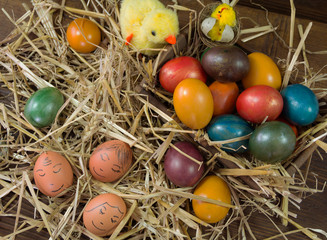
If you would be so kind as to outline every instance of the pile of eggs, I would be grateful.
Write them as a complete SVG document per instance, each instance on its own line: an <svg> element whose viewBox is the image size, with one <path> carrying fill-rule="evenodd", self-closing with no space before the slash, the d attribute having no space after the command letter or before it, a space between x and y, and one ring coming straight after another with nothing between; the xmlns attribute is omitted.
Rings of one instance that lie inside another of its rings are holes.
<svg viewBox="0 0 327 240"><path fill-rule="evenodd" d="M257 52L247 55L236 46L218 46L204 51L200 61L192 57L185 56L175 58L164 64L159 73L159 80L163 88L173 94L173 103L176 114L182 123L192 129L204 129L211 141L223 141L222 147L226 152L237 153L249 151L256 158L267 163L278 163L289 157L294 150L296 142L297 126L305 126L314 122L319 111L318 100L311 90L303 85L297 84L291 85L280 91L281 83L281 75L277 66L272 59L262 53ZM196 216L209 223L216 223L225 217L229 210L228 206L231 202L231 194L227 184L217 175L208 175L199 182L204 173L204 159L197 147L188 142L182 141L176 143L166 151L164 162L165 174L172 183L180 187L192 187L197 185L194 191L195 195L225 202L225 207L194 199L192 201L193 210ZM96 146L89 160L89 171L95 179L105 183L117 181L127 173L132 163L133 153L129 145L119 140L111 140ZM45 195L55 198L73 185L73 170L68 160L58 152L46 151L39 156L34 167L34 178L36 186ZM112 193L105 193L97 196L88 202L83 213L83 221L86 228L97 236L111 235L126 214L126 204L122 198ZM58 89L50 87L37 90L28 100L25 106L24 115L30 124L36 128L51 126L64 102L64 97ZM86 53L94 50L101 38L99 31L92 31L91 44L80 43L77 25L84 23L90 29L94 29L93 23L83 18L72 22L67 31L67 38L71 47L78 52ZM208 87L207 82L208 76L213 80ZM243 138L235 142L234 138Z"/></svg>
<svg viewBox="0 0 327 240"><path fill-rule="evenodd" d="M301 84L290 85L280 91L282 80L278 67L270 57L260 52L255 52L248 55L236 46L217 46L204 51L200 61L194 58L186 56L177 57L165 63L160 70L158 78L161 85L164 89L173 94L173 105L177 116L184 125L194 130L203 129L213 143L217 142L225 152L241 154L248 151L257 159L265 163L273 164L281 162L286 159L294 152L298 128L313 123L317 117L319 112L318 100L312 90ZM204 171L204 161L199 150L189 142L178 142L173 145L180 150L171 148L166 152L164 165L166 174L169 180L176 185L182 187L192 187L201 179ZM230 193L228 187L221 178L214 175L203 178L196 187L194 194L214 199L230 204ZM226 216L229 208L200 201L192 200L193 212L201 219L210 223L217 222ZM207 84L207 79L211 79L211 83Z"/></svg>
<svg viewBox="0 0 327 240"><path fill-rule="evenodd" d="M89 170L94 178L102 182L112 182L116 181L126 174L130 168L132 163L133 154L129 145L119 140L111 140L98 145L91 155L89 161ZM85 207L83 214L83 221L85 226L89 231L98 236L106 236L112 234L124 217L126 213L126 205L123 199L118 195L111 193L105 193L97 196L89 201ZM62 155L56 152L50 151L46 151L41 154L36 161L34 168L34 177L35 183L39 190L44 194L51 197L55 197L60 194L64 194L64 191L73 185L73 173L72 168L68 160Z"/></svg>
<svg viewBox="0 0 327 240"><path fill-rule="evenodd" d="M173 103L176 114L180 121L191 129L204 129L212 142L223 142L222 147L226 152L239 153L249 150L258 159L267 163L278 163L288 158L295 149L296 135L293 129L313 123L317 117L319 112L318 100L312 90L301 84L290 85L280 91L282 81L280 71L272 59L263 53L255 52L248 55L236 46L217 46L207 50L202 54L201 61L191 57L178 57L165 63L159 72L159 80L162 87L173 94ZM206 82L209 77L213 80L208 86ZM237 138L243 138L237 142L232 140Z"/></svg>

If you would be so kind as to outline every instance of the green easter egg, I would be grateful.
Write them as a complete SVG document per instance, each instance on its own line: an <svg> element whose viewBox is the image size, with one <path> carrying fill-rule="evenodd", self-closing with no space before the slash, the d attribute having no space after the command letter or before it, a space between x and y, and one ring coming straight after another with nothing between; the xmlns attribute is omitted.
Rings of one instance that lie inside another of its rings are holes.
<svg viewBox="0 0 327 240"><path fill-rule="evenodd" d="M47 87L39 90L34 93L28 100L25 105L24 114L26 118L34 127L39 128L50 126L54 121L58 111L64 102L64 97L61 92L57 89L53 87Z"/></svg>
<svg viewBox="0 0 327 240"><path fill-rule="evenodd" d="M287 158L293 153L295 146L296 142L296 138L295 134L290 126L282 122L276 121L270 121L272 122L267 122L257 127L254 131L249 140L249 148L250 152L254 155L254 157L266 163L272 164L281 162Z"/></svg>

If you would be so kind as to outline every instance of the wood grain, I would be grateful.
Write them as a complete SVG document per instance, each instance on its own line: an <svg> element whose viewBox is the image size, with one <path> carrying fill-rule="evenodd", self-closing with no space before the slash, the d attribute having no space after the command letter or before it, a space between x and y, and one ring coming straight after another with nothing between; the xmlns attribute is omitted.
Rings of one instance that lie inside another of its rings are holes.
<svg viewBox="0 0 327 240"><path fill-rule="evenodd" d="M19 19L26 11L22 5L22 4L26 4L31 7L30 1L28 0L15 1L5 0L0 0L0 17L1 21L0 28L0 42L14 29L14 25L11 22L4 14L3 9L15 20Z"/></svg>
<svg viewBox="0 0 327 240"><path fill-rule="evenodd" d="M253 40L245 43L240 40L248 35L240 36L239 44L252 51L260 51L272 57L275 62L277 62L281 59L286 59L289 51L290 27L291 24L290 17L286 15L282 15L275 13L269 13L268 18L271 23L274 27L278 27L275 34L271 33ZM317 54L317 52L327 49L327 42L325 37L321 37L325 34L326 28L326 24L319 22L313 22L313 25L305 42L306 50L313 52L312 54L308 53L307 56L310 67L313 72L317 72L324 67L327 61L327 54ZM243 7L239 7L238 10L241 16L251 16L251 19L262 25L266 25L267 21L264 10L258 11L262 14L259 14L255 9ZM302 25L304 30L309 25L310 20L297 18L295 22L295 31L292 52L294 52L300 42L300 38L297 29L298 25ZM305 75L303 65L298 65L297 68L299 71L292 75L292 81ZM254 25L250 21L242 20L242 26L244 30ZM299 55L298 62L300 63L303 59L302 54ZM326 72L326 70L322 72Z"/></svg>
<svg viewBox="0 0 327 240"><path fill-rule="evenodd" d="M296 17L306 19L327 23L327 16L326 14L327 10L327 6L324 0L310 0L312 1L305 0L293 0L296 10ZM261 8L255 5L256 4L262 5L271 12L275 12L281 14L290 15L291 11L290 5L290 1L280 0L269 1L259 0L240 0L239 3L240 5L247 6L254 8Z"/></svg>

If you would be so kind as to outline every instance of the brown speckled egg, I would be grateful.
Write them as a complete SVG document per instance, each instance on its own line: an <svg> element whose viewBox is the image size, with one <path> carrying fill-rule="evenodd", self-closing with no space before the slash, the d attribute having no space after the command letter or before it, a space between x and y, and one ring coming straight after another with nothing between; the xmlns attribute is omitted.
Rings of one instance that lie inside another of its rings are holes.
<svg viewBox="0 0 327 240"><path fill-rule="evenodd" d="M113 182L117 180L123 176L127 172L130 167L132 163L132 151L129 145L123 141L117 140L111 140L101 144L95 149L90 158L89 164L89 168L91 173L94 178L102 182Z"/></svg>
<svg viewBox="0 0 327 240"><path fill-rule="evenodd" d="M41 154L38 158L35 164L34 169L34 177L35 183L39 190L44 194L48 196L53 197L57 195L72 185L73 181L73 172L70 164L65 157L60 154L52 151L48 151Z"/></svg>
<svg viewBox="0 0 327 240"><path fill-rule="evenodd" d="M86 206L83 213L83 220L84 224L88 231L98 236L106 236L112 234L115 229L124 217L126 213L126 204L122 198L115 194L110 193L106 193L97 196L90 201Z"/></svg>

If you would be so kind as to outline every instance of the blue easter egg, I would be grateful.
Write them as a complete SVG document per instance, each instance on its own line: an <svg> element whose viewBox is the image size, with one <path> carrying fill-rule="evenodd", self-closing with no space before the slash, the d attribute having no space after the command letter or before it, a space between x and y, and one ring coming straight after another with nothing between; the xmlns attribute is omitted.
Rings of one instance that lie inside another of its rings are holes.
<svg viewBox="0 0 327 240"><path fill-rule="evenodd" d="M207 133L211 141L220 141L227 140L239 137L245 136L253 132L253 129L250 124L241 118L235 115L230 114L221 115L216 117L212 119L207 128ZM239 153L245 152L248 150L249 138L244 140L236 141L237 142L225 143L221 146L226 152Z"/></svg>
<svg viewBox="0 0 327 240"><path fill-rule="evenodd" d="M293 84L295 85L290 85L281 91L281 94L283 98L284 104L282 115L292 123L295 125L302 126L308 125L314 122L319 112L319 106L318 101L315 95L312 90L305 86L300 84Z"/></svg>

